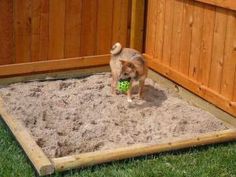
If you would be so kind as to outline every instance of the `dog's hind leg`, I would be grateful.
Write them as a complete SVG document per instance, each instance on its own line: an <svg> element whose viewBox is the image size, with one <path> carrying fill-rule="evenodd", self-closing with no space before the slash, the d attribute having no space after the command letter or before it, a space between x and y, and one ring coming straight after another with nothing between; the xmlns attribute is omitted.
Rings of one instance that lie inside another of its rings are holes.
<svg viewBox="0 0 236 177"><path fill-rule="evenodd" d="M142 100L143 96L144 90L145 79L141 79L139 82L139 93L138 91L139 98L141 98Z"/></svg>
<svg viewBox="0 0 236 177"><path fill-rule="evenodd" d="M118 76L116 74L112 73L112 77L111 90L112 94L116 95L116 88L118 81Z"/></svg>

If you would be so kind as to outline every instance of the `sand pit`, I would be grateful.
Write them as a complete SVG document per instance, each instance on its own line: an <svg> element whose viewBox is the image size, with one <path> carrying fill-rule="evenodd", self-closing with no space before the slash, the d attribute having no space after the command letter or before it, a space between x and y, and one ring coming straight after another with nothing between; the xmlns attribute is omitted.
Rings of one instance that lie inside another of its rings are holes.
<svg viewBox="0 0 236 177"><path fill-rule="evenodd" d="M0 89L0 95L5 102L8 112L12 114L16 119L20 120L29 131L38 144L49 157L59 157L79 153L118 148L136 144L157 144L184 137L192 137L204 133L228 129L223 123L211 114L193 106L169 91L161 87L150 79L146 79L145 94L144 100L139 100L135 94L132 104L126 101L126 96L121 94L116 96L111 95L110 90L110 73L101 73L80 79L73 79L52 81L19 83L10 85Z"/></svg>

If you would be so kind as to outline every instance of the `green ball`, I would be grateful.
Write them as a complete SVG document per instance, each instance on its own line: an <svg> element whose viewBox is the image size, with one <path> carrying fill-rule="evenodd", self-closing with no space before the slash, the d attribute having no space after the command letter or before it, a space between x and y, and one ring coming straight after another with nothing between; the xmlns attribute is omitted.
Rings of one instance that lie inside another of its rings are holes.
<svg viewBox="0 0 236 177"><path fill-rule="evenodd" d="M128 80L121 80L117 82L119 83L118 84L117 89L121 92L125 93L129 90L131 86L131 82Z"/></svg>

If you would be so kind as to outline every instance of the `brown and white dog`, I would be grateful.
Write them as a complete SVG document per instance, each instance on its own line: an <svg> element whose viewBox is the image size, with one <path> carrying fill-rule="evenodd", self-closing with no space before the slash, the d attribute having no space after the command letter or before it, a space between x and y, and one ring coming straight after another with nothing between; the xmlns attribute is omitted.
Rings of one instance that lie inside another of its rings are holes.
<svg viewBox="0 0 236 177"><path fill-rule="evenodd" d="M128 101L131 102L132 100L132 88L134 80L139 82L139 97L142 98L144 89L144 86L145 80L147 76L147 66L145 62L144 57L141 53L136 50L129 48L122 48L121 44L119 43L115 43L117 44L114 44L111 50L111 55L110 66L112 74L112 83L111 85L113 94L116 94L116 88L117 84L120 79L130 79L131 81L131 88L128 90L127 95Z"/></svg>

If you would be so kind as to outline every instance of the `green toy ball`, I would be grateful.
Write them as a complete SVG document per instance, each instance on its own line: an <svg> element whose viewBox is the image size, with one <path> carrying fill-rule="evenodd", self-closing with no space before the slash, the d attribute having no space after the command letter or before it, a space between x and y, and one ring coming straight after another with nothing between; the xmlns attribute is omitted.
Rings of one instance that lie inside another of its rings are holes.
<svg viewBox="0 0 236 177"><path fill-rule="evenodd" d="M119 80L118 83L117 88L120 92L125 93L130 89L131 85L130 79L126 79L124 80Z"/></svg>

